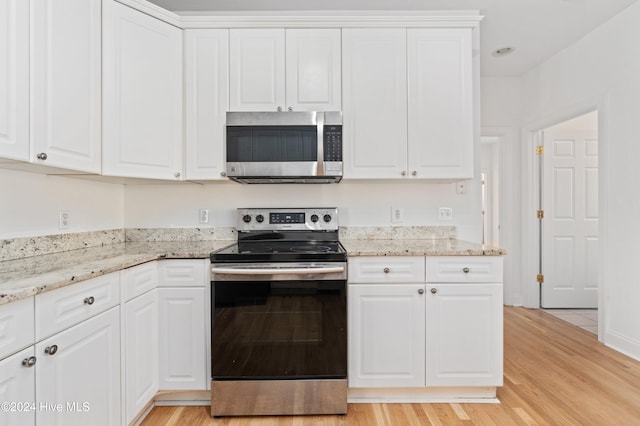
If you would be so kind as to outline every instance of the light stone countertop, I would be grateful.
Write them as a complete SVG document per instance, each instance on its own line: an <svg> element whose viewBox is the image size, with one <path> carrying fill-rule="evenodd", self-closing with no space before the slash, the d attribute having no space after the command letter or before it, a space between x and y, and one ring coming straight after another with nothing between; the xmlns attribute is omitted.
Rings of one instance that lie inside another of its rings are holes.
<svg viewBox="0 0 640 426"><path fill-rule="evenodd" d="M234 243L235 239L209 241L126 242L28 257L0 262L0 305L83 281L150 261L159 259L182 258L208 258L211 252ZM376 239L343 239L342 243L346 249L349 256L415 256L502 255L506 254L504 250L453 239Z"/></svg>

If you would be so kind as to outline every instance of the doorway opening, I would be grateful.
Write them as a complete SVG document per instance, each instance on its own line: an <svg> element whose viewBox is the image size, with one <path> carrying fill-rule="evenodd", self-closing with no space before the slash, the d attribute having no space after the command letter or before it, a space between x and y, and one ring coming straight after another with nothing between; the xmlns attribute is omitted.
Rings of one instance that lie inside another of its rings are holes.
<svg viewBox="0 0 640 426"><path fill-rule="evenodd" d="M539 258L540 308L597 309L598 303L598 191L598 114L596 110L540 131L538 154L539 178L538 182Z"/></svg>

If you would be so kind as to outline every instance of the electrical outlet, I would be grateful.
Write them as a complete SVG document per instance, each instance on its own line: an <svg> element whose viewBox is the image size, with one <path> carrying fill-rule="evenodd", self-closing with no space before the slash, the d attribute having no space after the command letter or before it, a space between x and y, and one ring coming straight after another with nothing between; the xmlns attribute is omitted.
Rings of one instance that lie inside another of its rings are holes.
<svg viewBox="0 0 640 426"><path fill-rule="evenodd" d="M456 182L455 185L457 194L464 195L466 192L466 183L464 182Z"/></svg>
<svg viewBox="0 0 640 426"><path fill-rule="evenodd" d="M398 207L392 207L391 210L391 222L394 223L402 223L403 221L403 209Z"/></svg>
<svg viewBox="0 0 640 426"><path fill-rule="evenodd" d="M69 212L65 211L59 211L59 215L58 222L59 229L69 229L70 227L70 216Z"/></svg>
<svg viewBox="0 0 640 426"><path fill-rule="evenodd" d="M209 213L208 209L202 208L200 209L199 210L199 223L202 224L208 224L209 222Z"/></svg>
<svg viewBox="0 0 640 426"><path fill-rule="evenodd" d="M438 219L441 221L449 221L453 220L453 215L452 208L445 207L441 207L438 211Z"/></svg>

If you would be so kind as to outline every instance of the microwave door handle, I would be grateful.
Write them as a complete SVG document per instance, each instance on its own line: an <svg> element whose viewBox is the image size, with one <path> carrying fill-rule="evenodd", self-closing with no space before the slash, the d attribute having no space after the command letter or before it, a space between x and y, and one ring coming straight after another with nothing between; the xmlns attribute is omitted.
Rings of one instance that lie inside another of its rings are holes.
<svg viewBox="0 0 640 426"><path fill-rule="evenodd" d="M317 176L325 176L324 165L324 127L325 117L324 112L317 112L316 120L317 128L317 173L316 171Z"/></svg>

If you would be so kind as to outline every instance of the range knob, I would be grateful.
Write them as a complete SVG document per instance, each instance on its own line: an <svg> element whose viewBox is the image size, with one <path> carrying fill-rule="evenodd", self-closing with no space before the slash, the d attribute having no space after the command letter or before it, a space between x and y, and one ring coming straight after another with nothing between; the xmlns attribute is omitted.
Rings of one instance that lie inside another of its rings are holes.
<svg viewBox="0 0 640 426"><path fill-rule="evenodd" d="M251 216L247 214L248 215L244 215L242 219L244 221L242 222L248 223L252 220Z"/></svg>
<svg viewBox="0 0 640 426"><path fill-rule="evenodd" d="M326 213L323 217L324 222L328 223L331 222L332 218L331 215L327 214Z"/></svg>
<svg viewBox="0 0 640 426"><path fill-rule="evenodd" d="M318 222L319 218L317 214L312 214L310 218L311 222L315 223Z"/></svg>
<svg viewBox="0 0 640 426"><path fill-rule="evenodd" d="M258 223L262 223L264 220L264 216L261 214L260 214L256 216L256 220Z"/></svg>

